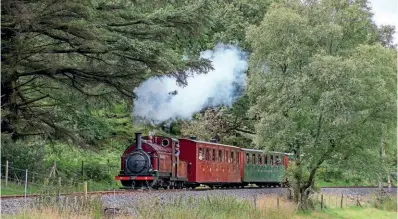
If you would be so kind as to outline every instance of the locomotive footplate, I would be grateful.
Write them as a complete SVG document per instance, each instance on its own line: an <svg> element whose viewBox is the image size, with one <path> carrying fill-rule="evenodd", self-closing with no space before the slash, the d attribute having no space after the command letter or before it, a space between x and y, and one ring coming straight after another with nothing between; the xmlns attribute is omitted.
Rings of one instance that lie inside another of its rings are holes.
<svg viewBox="0 0 398 219"><path fill-rule="evenodd" d="M144 181L148 181L153 180L156 178L152 176L115 176L115 180L129 180Z"/></svg>

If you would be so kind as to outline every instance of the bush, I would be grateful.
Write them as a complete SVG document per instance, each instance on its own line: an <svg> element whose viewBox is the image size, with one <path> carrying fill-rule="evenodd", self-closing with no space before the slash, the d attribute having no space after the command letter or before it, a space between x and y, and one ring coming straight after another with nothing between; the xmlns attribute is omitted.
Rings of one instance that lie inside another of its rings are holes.
<svg viewBox="0 0 398 219"><path fill-rule="evenodd" d="M389 211L393 211L397 212L397 199L396 197L392 197L387 195L382 191L383 192L379 192L376 196L373 203L373 207L383 210Z"/></svg>
<svg viewBox="0 0 398 219"><path fill-rule="evenodd" d="M9 160L9 176L13 178L16 177L23 179L25 176L25 168L30 172L43 172L47 169L44 162L45 154L45 142L40 140L34 141L17 141L15 142L8 138L4 135L2 135L2 140L1 159L2 165L5 165L6 161Z"/></svg>

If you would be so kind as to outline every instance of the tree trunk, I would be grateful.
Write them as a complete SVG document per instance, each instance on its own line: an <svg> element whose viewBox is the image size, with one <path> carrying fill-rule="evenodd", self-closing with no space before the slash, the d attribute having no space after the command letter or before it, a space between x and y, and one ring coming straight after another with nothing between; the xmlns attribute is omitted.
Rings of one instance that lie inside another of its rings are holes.
<svg viewBox="0 0 398 219"><path fill-rule="evenodd" d="M383 173L388 175L388 172L386 167L385 166L385 159L386 155L384 145L384 127L381 128L382 131L380 145L380 155L382 163L382 170L383 170L380 174L379 172L378 180L379 178L378 188L380 192L383 188Z"/></svg>
<svg viewBox="0 0 398 219"><path fill-rule="evenodd" d="M391 174L387 173L387 180L388 188L388 192L391 192L391 186L392 188L391 182L390 175Z"/></svg>
<svg viewBox="0 0 398 219"><path fill-rule="evenodd" d="M17 119L18 113L16 91L16 82L15 80L13 81L5 81L1 83L1 90L2 96L1 98L2 110L4 110L8 113L3 117L1 122L2 132L12 134L12 138L15 139L17 138L17 134L15 128L15 123Z"/></svg>

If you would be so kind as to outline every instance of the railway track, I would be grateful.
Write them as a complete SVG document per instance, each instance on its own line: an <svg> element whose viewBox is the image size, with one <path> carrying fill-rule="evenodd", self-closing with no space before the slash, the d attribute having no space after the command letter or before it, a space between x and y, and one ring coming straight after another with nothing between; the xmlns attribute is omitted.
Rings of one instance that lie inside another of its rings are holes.
<svg viewBox="0 0 398 219"><path fill-rule="evenodd" d="M195 189L175 189L163 190L141 189L128 189L108 191L97 191L87 192L87 196L100 195L121 195L125 194L144 193L148 192L159 193L168 192L191 191L205 191L212 190L214 189L203 187ZM322 189L343 189L341 188L352 189L365 188L372 189L379 188L376 186L329 186L325 187L319 187ZM25 198L25 195L6 195L4 196L0 196L1 201L2 200L7 199L16 199ZM72 195L73 196L85 196L84 192L75 192L73 193L61 193L60 196ZM266 188L254 187L245 187L245 189L279 189L282 187L270 187ZM32 198L41 196L43 195L37 194L31 194L26 196L26 198ZM215 189L218 190L233 190L237 188L221 188L219 189ZM391 187L396 189L398 187ZM382 187L386 189L388 188L386 187Z"/></svg>

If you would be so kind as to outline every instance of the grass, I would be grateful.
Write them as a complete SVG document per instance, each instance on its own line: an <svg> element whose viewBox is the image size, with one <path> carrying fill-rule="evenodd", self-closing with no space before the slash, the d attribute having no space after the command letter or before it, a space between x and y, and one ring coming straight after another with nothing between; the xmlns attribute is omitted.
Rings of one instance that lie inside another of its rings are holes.
<svg viewBox="0 0 398 219"><path fill-rule="evenodd" d="M362 181L364 182L357 183L348 181L343 179L337 180L325 181L321 179L317 179L319 180L316 180L316 186L319 187L324 187L343 186L377 186L379 185L373 183ZM391 181L393 187L395 187L397 186L397 182L394 180ZM387 186L386 182L385 184L384 182L384 186Z"/></svg>
<svg viewBox="0 0 398 219"><path fill-rule="evenodd" d="M3 195L24 195L25 191L24 182L19 184L14 182L9 181L6 188L5 184L5 180L1 180L1 189L0 193L3 197ZM121 186L121 184L115 181L111 183L105 182L101 182L87 181L87 188L88 192L95 191L118 190ZM60 188L61 193L76 192L83 192L83 183L79 183L76 185L64 185ZM33 183L29 182L27 188L27 194L38 194L43 192L43 183ZM58 188L55 186L47 186L53 188Z"/></svg>
<svg viewBox="0 0 398 219"><path fill-rule="evenodd" d="M215 197L195 198L191 196L182 196L176 197L168 203L160 203L156 197L155 200L148 199L135 206L129 206L135 209L136 215L132 216L131 213L121 212L111 218L131 218L144 219L149 218L158 219L178 219L182 218L199 219L245 219L249 218L260 219L314 219L388 219L396 218L397 211L390 211L374 208L369 205L363 208L359 207L337 208L328 208L321 211L314 211L306 213L295 213L295 204L281 197L267 195L243 201L230 196L220 197ZM83 201L77 203L64 201L51 203L42 203L39 208L28 210L22 213L12 216L3 214L3 218L13 218L17 219L34 218L74 218L78 219L89 218L102 218L107 217L102 210L103 207L99 200L94 198L92 201ZM73 201L73 198L68 199ZM396 205L396 198L394 202Z"/></svg>
<svg viewBox="0 0 398 219"><path fill-rule="evenodd" d="M316 211L309 213L298 213L293 219L395 219L397 215L397 212L387 211L374 208L365 208L355 207L351 207L346 209L328 209L321 211Z"/></svg>
<svg viewBox="0 0 398 219"><path fill-rule="evenodd" d="M25 190L24 189L24 184L23 182L19 184L12 182L8 182L7 186L5 186L5 180L1 180L1 195L23 195ZM29 185L27 189L27 193L29 194L38 193L40 190L41 186L39 185Z"/></svg>

